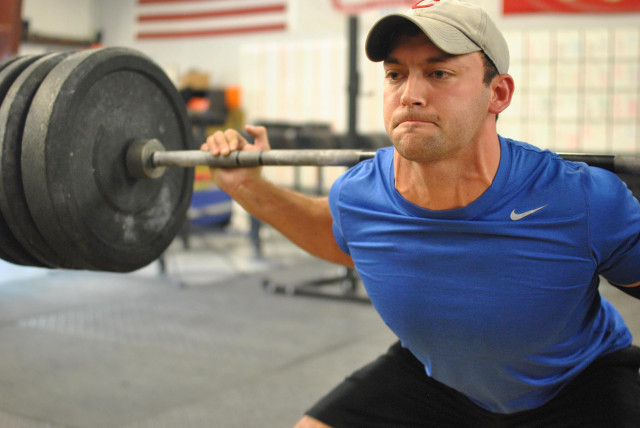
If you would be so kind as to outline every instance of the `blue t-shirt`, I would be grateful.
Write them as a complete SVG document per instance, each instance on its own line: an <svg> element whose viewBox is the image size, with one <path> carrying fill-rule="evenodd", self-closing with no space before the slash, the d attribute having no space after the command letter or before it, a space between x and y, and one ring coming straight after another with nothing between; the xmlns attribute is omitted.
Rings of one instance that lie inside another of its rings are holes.
<svg viewBox="0 0 640 428"><path fill-rule="evenodd" d="M640 282L640 204L615 174L579 163L565 161L551 152L500 137L501 162L491 187L468 207L433 212L410 203L397 192L394 181L393 148L379 149L375 158L353 167L335 182L329 196L335 238L342 249L351 255L372 303L387 325L425 366L427 375L461 392L488 411L510 413L541 406L596 358L630 345L633 338L617 310L598 293L599 274L620 285Z"/></svg>

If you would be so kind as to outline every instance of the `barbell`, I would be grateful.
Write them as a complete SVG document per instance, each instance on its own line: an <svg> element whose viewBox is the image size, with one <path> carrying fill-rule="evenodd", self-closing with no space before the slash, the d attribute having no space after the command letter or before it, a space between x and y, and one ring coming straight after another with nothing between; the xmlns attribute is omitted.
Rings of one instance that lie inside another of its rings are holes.
<svg viewBox="0 0 640 428"><path fill-rule="evenodd" d="M248 167L262 165L352 166L375 155L372 151L346 150L279 150L234 152L228 156L213 156L196 148L184 102L176 88L160 67L144 54L128 48L109 47L72 53L62 53L14 58L0 64L0 257L12 263L39 267L125 272L136 270L156 260L171 243L184 223L193 191L193 167L200 165L215 167ZM640 175L639 156L562 154L566 159L584 162L620 173Z"/></svg>

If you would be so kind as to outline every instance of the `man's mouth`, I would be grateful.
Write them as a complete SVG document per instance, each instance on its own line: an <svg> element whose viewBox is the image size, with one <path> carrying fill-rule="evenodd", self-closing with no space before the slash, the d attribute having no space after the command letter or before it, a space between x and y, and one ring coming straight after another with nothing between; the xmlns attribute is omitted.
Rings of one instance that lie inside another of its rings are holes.
<svg viewBox="0 0 640 428"><path fill-rule="evenodd" d="M409 125L414 125L429 124L436 125L436 123L432 120L421 118L407 118L397 121L396 126L396 127L404 124Z"/></svg>
<svg viewBox="0 0 640 428"><path fill-rule="evenodd" d="M394 121L396 127L404 124L411 125L413 124L417 125L424 124L430 124L437 125L437 119L429 116L412 114L404 115L399 117Z"/></svg>

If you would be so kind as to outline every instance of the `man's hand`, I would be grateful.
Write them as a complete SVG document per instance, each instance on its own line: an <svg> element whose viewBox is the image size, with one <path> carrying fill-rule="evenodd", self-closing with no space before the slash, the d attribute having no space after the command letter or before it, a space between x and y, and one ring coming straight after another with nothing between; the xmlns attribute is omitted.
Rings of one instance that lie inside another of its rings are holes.
<svg viewBox="0 0 640 428"><path fill-rule="evenodd" d="M266 128L261 126L246 125L245 130L250 136L254 138L254 144L250 144L236 129L228 129L224 131L218 131L207 138L206 142L202 144L201 150L208 151L215 156L224 156L234 151L243 150L251 151L260 150L266 150L270 149ZM211 168L212 177L214 181L220 189L232 196L235 189L248 180L252 180L259 179L261 175L261 167L254 168L235 168L231 169L221 168Z"/></svg>

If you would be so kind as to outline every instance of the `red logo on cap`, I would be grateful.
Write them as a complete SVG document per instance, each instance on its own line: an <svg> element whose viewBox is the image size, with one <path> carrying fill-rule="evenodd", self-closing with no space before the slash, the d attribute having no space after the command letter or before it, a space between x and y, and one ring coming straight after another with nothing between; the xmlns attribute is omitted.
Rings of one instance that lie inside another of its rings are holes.
<svg viewBox="0 0 640 428"><path fill-rule="evenodd" d="M427 8L435 5L435 4L440 2L440 0L429 0L431 1L422 0L413 5L412 9L425 8Z"/></svg>

